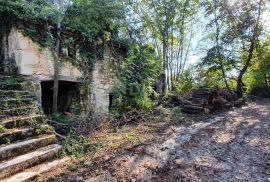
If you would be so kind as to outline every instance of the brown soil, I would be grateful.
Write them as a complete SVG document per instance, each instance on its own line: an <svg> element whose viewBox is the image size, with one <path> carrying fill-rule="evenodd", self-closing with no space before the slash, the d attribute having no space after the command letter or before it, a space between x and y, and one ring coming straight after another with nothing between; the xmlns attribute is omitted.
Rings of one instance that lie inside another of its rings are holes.
<svg viewBox="0 0 270 182"><path fill-rule="evenodd" d="M253 102L241 108L232 109L228 111L216 114L193 118L194 122L187 124L182 124L177 126L172 126L170 122L146 123L142 123L135 126L127 126L115 132L103 132L96 135L100 140L104 147L94 154L90 154L74 167L66 168L65 172L53 177L54 178L47 178L47 181L73 181L102 182L106 181L110 182L115 181L216 181L269 181L270 175L270 102L261 102ZM170 119L168 114L168 118L164 117L165 121Z"/></svg>

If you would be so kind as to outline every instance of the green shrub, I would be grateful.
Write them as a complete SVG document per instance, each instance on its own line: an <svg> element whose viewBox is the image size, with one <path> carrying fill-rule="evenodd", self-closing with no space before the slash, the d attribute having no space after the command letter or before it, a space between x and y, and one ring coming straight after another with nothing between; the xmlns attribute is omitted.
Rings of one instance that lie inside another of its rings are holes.
<svg viewBox="0 0 270 182"><path fill-rule="evenodd" d="M119 79L120 80L117 85L112 91L113 101L111 110L116 111L126 111L134 108L146 110L150 110L154 105L152 101L151 97L158 94L153 90L152 86L154 83L156 78L160 73L161 61L155 57L154 53L154 49L149 45L142 45L132 42L134 43L130 43L130 48L128 56L124 63L124 66Z"/></svg>
<svg viewBox="0 0 270 182"><path fill-rule="evenodd" d="M193 69L190 68L186 69L183 73L183 75L178 83L175 84L176 89L177 93L183 93L190 90L194 87L194 79L192 74L192 70Z"/></svg>
<svg viewBox="0 0 270 182"><path fill-rule="evenodd" d="M13 74L11 76L6 79L5 79L4 83L8 85L13 85L18 83L22 81L22 79L20 75L18 75L16 68L13 68L11 72Z"/></svg>
<svg viewBox="0 0 270 182"><path fill-rule="evenodd" d="M52 119L59 122L63 123L67 123L71 121L71 117L70 116L58 113L53 113L52 115Z"/></svg>
<svg viewBox="0 0 270 182"><path fill-rule="evenodd" d="M52 126L48 125L40 125L39 127L35 129L35 132L38 134L43 134L47 133L54 132L54 128Z"/></svg>
<svg viewBox="0 0 270 182"><path fill-rule="evenodd" d="M0 133L4 132L6 129L3 125L0 125Z"/></svg>
<svg viewBox="0 0 270 182"><path fill-rule="evenodd" d="M177 121L181 121L184 120L185 116L186 115L182 112L180 107L174 107L172 110L173 115Z"/></svg>
<svg viewBox="0 0 270 182"><path fill-rule="evenodd" d="M62 142L63 150L64 153L72 156L73 157L82 157L82 155L86 152L90 150L90 139L81 135L76 135L76 134L72 132L68 134L66 139Z"/></svg>

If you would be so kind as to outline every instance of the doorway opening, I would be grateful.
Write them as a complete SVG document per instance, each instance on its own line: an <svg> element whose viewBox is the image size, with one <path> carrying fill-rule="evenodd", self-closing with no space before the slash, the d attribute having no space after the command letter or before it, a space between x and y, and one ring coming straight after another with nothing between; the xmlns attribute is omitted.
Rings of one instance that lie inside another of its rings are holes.
<svg viewBox="0 0 270 182"><path fill-rule="evenodd" d="M58 94L58 112L60 112L64 113L65 112L69 112L70 106L73 98L75 94L77 85L76 82L64 81L59 81ZM53 89L54 81L43 81L41 82L42 96L42 106L44 111L47 115L52 113L53 95Z"/></svg>

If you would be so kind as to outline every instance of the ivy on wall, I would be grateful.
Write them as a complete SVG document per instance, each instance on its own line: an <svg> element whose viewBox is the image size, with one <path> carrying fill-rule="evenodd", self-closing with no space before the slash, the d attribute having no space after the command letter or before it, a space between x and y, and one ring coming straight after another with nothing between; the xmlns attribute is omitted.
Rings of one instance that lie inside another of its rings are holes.
<svg viewBox="0 0 270 182"><path fill-rule="evenodd" d="M94 63L102 58L104 51L104 44L113 39L117 39L117 31L118 27L117 20L123 17L123 10L120 4L113 0L78 0L66 1L64 0L65 8L66 9L65 14L62 14L61 43L60 41L60 61L69 61L83 73L83 77L79 84L80 94L81 98L76 99L87 101L87 97L91 91L92 73L91 75ZM37 43L42 47L49 47L54 52L56 37L56 26L59 15L57 1L53 0L14 0L10 1L0 1L0 17L2 24L0 24L0 40L2 43L4 35L8 35L8 31L4 30L7 24L9 25L9 30L14 26L22 32L26 36L30 37L33 41ZM1 54L0 61L4 59L4 53L1 46ZM88 108L86 101L81 108Z"/></svg>
<svg viewBox="0 0 270 182"><path fill-rule="evenodd" d="M61 37L61 50L66 49L68 50L68 60L84 72L92 68L93 62L99 58L102 51L104 42L108 41L117 36L116 32L118 27L116 19L121 18L123 14L121 5L112 0L74 0L65 2L66 8L65 14L63 15ZM12 1L0 1L0 17L3 23L0 28L1 33L0 40L6 32L2 32L2 30L8 24L15 26L21 30L27 36L33 39L33 41L38 43L43 47L48 47L55 48L56 30L56 24L59 13L56 1L52 0L47 1L41 0L14 0ZM80 53L80 59L76 59L76 54Z"/></svg>

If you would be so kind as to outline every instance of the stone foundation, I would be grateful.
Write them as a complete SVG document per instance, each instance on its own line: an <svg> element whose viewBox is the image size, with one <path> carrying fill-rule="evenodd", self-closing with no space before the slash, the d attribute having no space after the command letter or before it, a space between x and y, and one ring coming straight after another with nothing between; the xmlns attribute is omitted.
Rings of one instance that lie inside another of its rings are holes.
<svg viewBox="0 0 270 182"><path fill-rule="evenodd" d="M49 48L43 48L29 38L25 36L17 28L12 28L10 32L6 37L3 43L4 51L5 52L6 68L10 64L10 60L14 60L18 69L18 73L25 79L25 83L29 83L29 87L27 90L31 91L38 99L41 106L42 104L42 96L41 81L53 81L54 71L53 51L52 53ZM107 117L109 112L109 101L110 103L109 94L117 79L117 73L119 72L121 63L123 60L123 52L119 46L115 48L113 45L105 45L104 58L96 62L93 68L91 86L87 93L83 93L79 90L78 92L71 102L71 110L79 114L86 116L92 115L94 118ZM66 81L78 83L84 75L73 65L70 62L61 60L61 65L59 75L59 81ZM74 99L80 99L75 101Z"/></svg>

